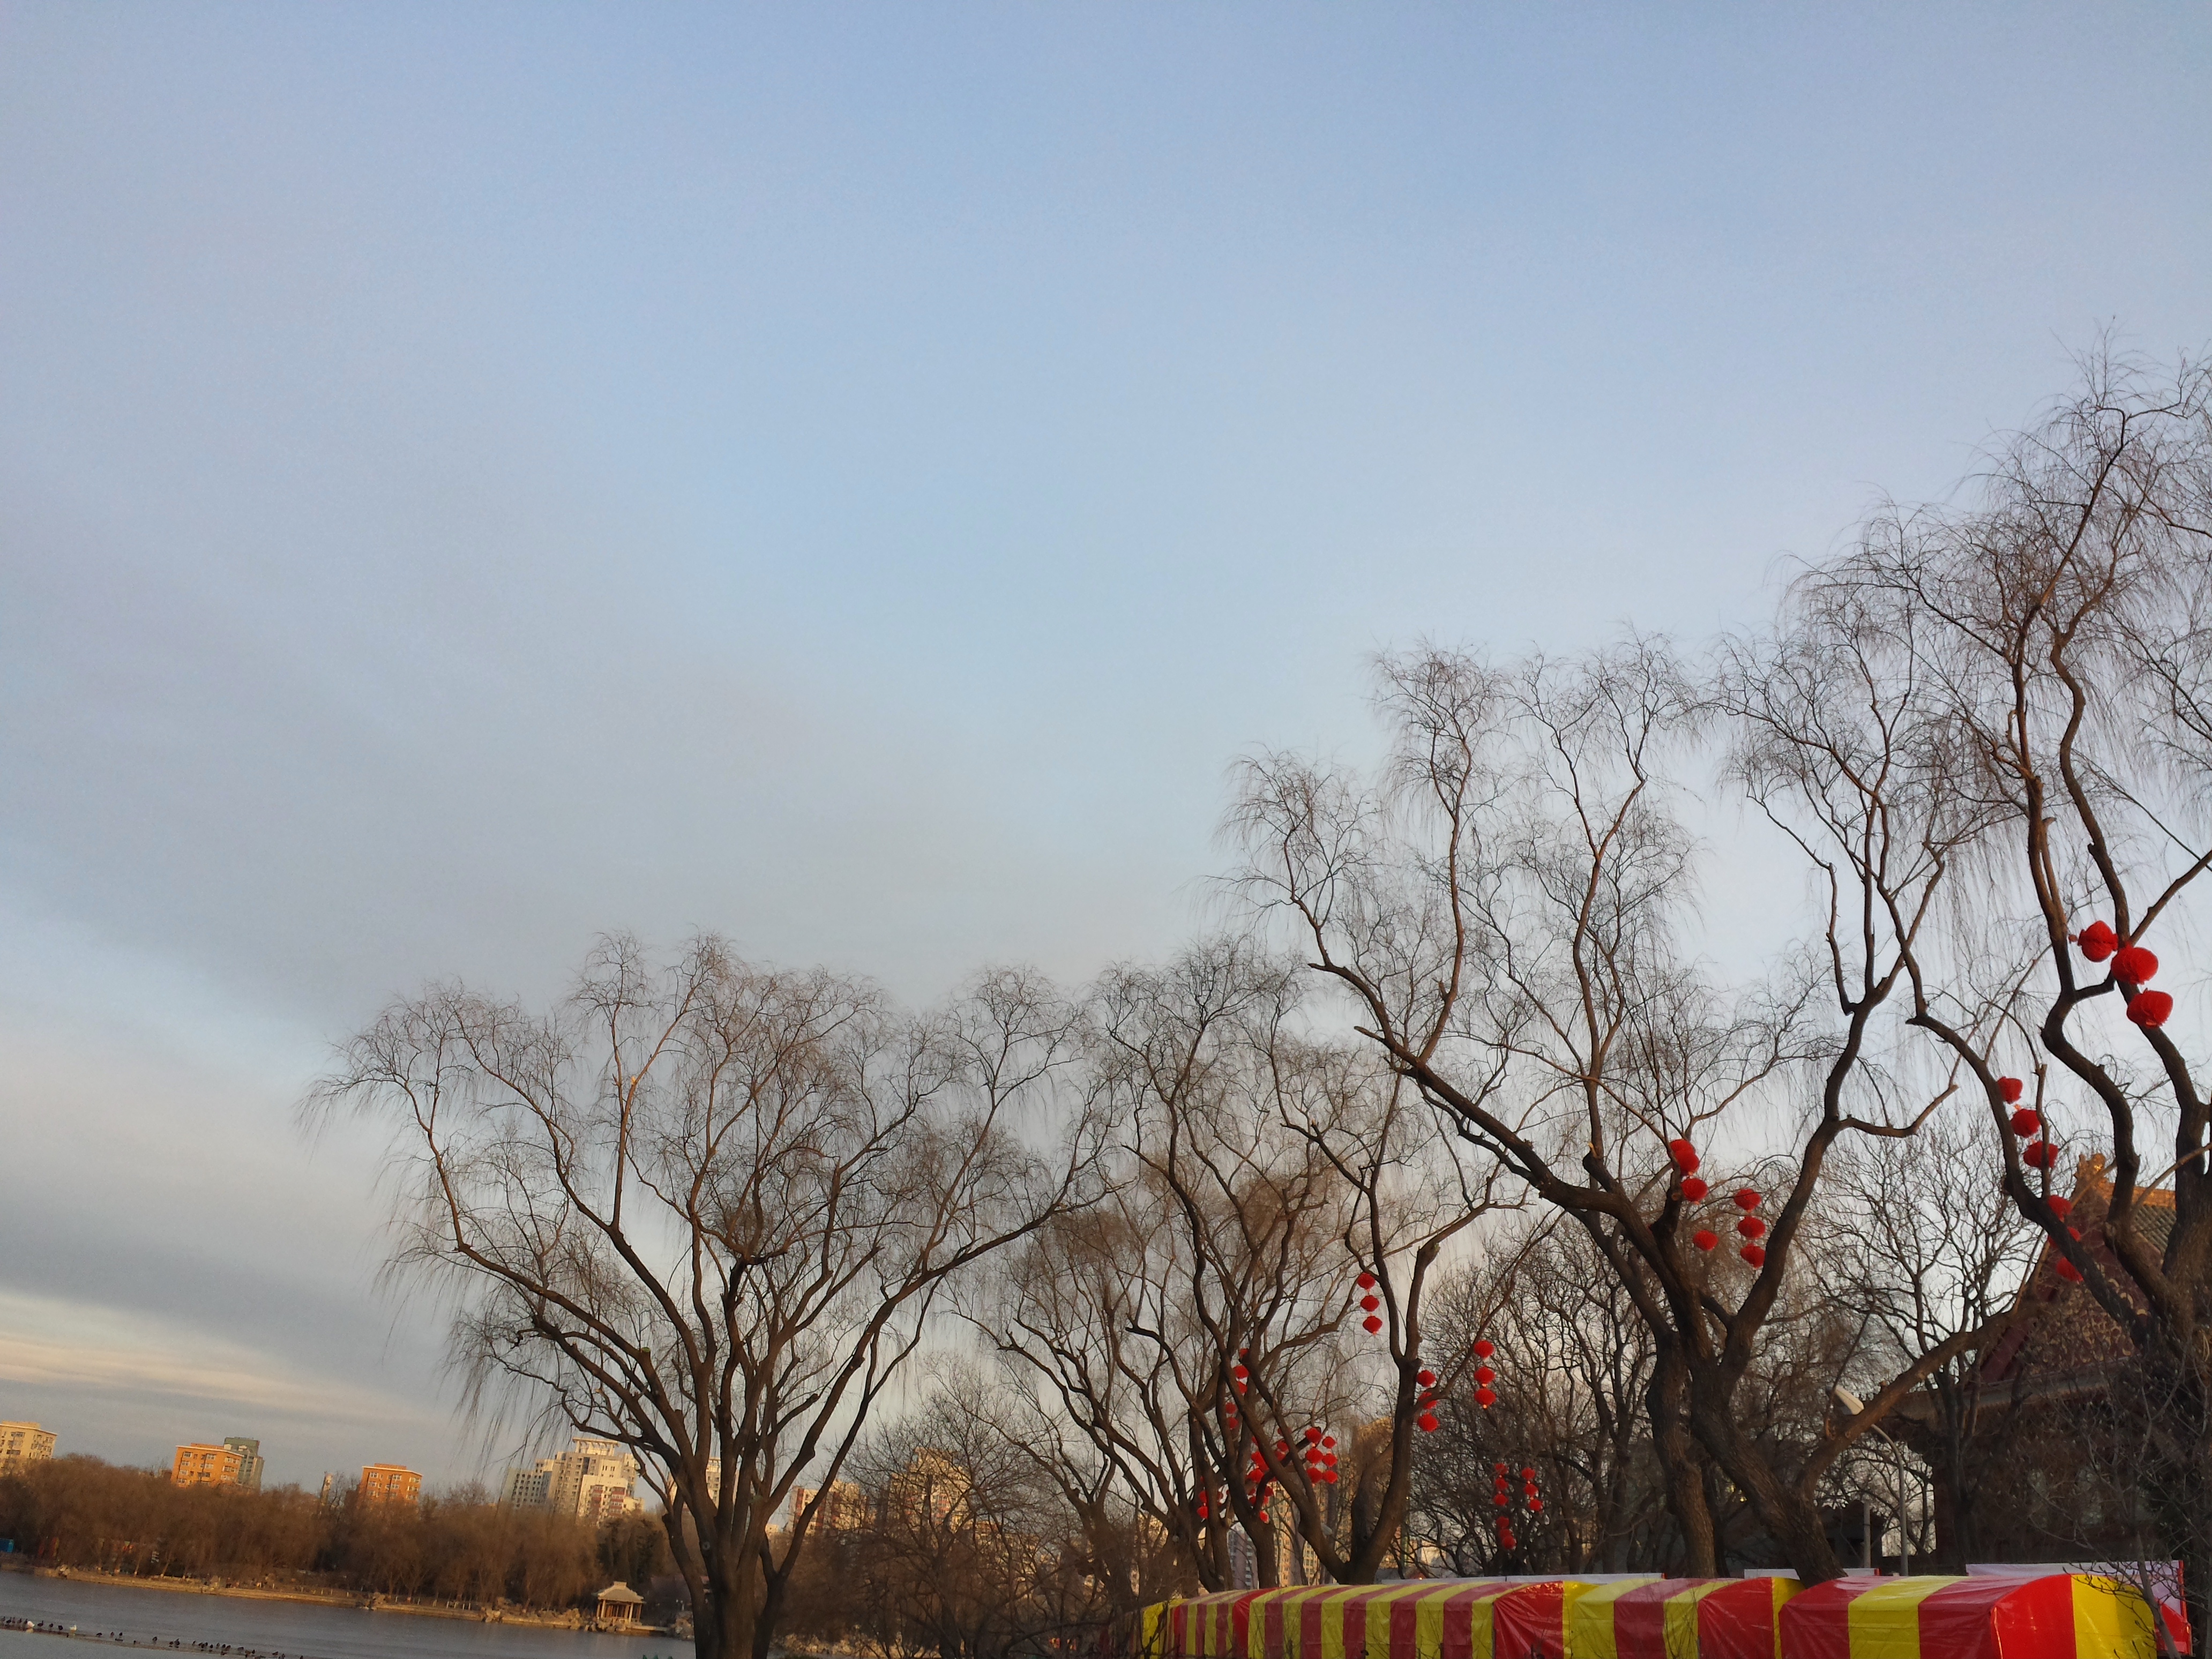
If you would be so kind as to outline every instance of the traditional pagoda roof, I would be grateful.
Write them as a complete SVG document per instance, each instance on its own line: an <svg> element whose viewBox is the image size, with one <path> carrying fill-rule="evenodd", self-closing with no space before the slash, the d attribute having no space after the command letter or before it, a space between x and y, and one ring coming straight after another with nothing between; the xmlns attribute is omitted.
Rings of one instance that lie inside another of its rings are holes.
<svg viewBox="0 0 2212 1659"><path fill-rule="evenodd" d="M596 1600L601 1603L613 1603L623 1605L642 1606L645 1598L622 1581L617 1581L598 1594Z"/></svg>
<svg viewBox="0 0 2212 1659"><path fill-rule="evenodd" d="M1979 1370L1984 1388L2019 1385L2033 1374L2039 1388L2102 1387L2104 1367L2134 1352L2133 1342L2084 1285L2064 1279L2057 1270L2063 1257L2046 1237L2035 1265L2015 1297L2014 1309L2035 1310L2035 1317L2016 1322L1989 1352ZM2134 1288L2105 1241L2104 1223L2114 1189L2102 1153L2078 1160L2069 1220L2091 1253L2106 1267L2110 1280L2133 1300ZM2155 1249L2163 1249L2175 1222L2174 1195L2170 1188L2136 1191L2131 1209L2133 1226Z"/></svg>

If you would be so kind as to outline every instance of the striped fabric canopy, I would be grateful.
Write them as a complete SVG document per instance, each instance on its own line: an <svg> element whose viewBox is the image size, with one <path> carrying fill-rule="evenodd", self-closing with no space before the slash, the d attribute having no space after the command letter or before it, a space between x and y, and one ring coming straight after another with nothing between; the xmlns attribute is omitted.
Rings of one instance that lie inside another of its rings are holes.
<svg viewBox="0 0 2212 1659"><path fill-rule="evenodd" d="M1800 1588L1795 1578L1755 1577L1735 1579L1661 1579L1567 1587L1568 1648L1572 1659L1778 1659L1781 1652L1777 1614Z"/></svg>
<svg viewBox="0 0 2212 1659"><path fill-rule="evenodd" d="M1560 1580L1514 1584L1498 1580L1446 1579L1355 1586L1325 1586L1219 1593L1167 1603L1156 1620L1148 1610L1144 1637L1151 1659L1565 1659L1565 1587Z"/></svg>
<svg viewBox="0 0 2212 1659"><path fill-rule="evenodd" d="M2121 1593L2111 1580L2084 1574L2058 1574L2033 1578L1932 1577L1838 1579L1802 1591L1782 1609L1779 1623L1783 1648L1792 1659L2151 1659L2158 1652L2148 1608L2140 1598ZM2187 1627L2167 1613L2179 1650L2188 1652Z"/></svg>

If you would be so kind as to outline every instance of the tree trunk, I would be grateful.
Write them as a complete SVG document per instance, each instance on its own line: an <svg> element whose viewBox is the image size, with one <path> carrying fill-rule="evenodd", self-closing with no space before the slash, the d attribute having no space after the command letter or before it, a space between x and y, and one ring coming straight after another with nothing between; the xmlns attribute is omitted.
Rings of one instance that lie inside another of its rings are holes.
<svg viewBox="0 0 2212 1659"><path fill-rule="evenodd" d="M1717 1540L1704 1481L1705 1456L1689 1427L1686 1370L1675 1350L1662 1342L1646 1395L1656 1451L1663 1474L1667 1507L1683 1538L1682 1577L1716 1577L1719 1576Z"/></svg>
<svg viewBox="0 0 2212 1659"><path fill-rule="evenodd" d="M1844 1571L1827 1538L1817 1504L1808 1492L1779 1479L1768 1461L1737 1427L1732 1413L1733 1382L1717 1370L1693 1384L1692 1425L1698 1438L1728 1478L1747 1498L1763 1528L1782 1550L1787 1563L1804 1585L1811 1585L1842 1577Z"/></svg>

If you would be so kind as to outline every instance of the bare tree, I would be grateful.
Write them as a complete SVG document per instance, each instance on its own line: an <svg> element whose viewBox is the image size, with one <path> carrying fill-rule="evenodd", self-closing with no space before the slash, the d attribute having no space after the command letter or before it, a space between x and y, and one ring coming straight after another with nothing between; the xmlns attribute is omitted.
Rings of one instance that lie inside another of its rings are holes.
<svg viewBox="0 0 2212 1659"><path fill-rule="evenodd" d="M1893 686L1909 676L1940 711L1960 785L1993 830L1979 846L1971 903L1948 939L1911 963L1914 1025L1942 1042L1973 1084L2002 1143L2005 1188L2167 1388L2176 1441L2196 1450L2164 1468L2166 1510L2200 1515L2212 1506L2212 1112L2199 1066L2164 1023L2173 1006L2144 941L2181 945L2212 848L2212 373L2186 362L2169 378L2101 353L2087 360L2079 391L1999 453L1965 505L1877 514L1853 552L1808 574L1792 597L1796 617L1849 612L1911 648L1891 652L1878 678ZM2062 1134L2076 1114L2110 1152L2112 1187L2099 1251L2049 1199ZM2212 1640L2211 1559L2198 1553L2185 1575L2196 1641ZM2035 1078L2035 1094L2017 1103L2005 1070ZM2015 1064L2003 1066L1991 1037L2001 1023ZM2038 1116L2018 1135L2007 1120L2024 1107ZM1827 719L1832 700L1814 698L1808 712Z"/></svg>
<svg viewBox="0 0 2212 1659"><path fill-rule="evenodd" d="M1939 1114L1914 1138L1846 1141L1834 1159L1811 1258L1825 1297L1857 1322L1866 1334L1848 1384L1857 1390L1877 1386L1928 1352L1947 1347L1962 1330L1983 1333L1976 1352L1958 1351L1930 1372L1890 1432L1911 1441L1944 1492L1946 1510L1954 1517L1947 1570L1962 1571L1966 1561L1990 1559L1976 1532L1978 1490L2002 1448L1990 1441L1978 1370L1980 1355L2002 1330L2042 1241L1991 1176L1987 1127L1964 1115ZM1887 1483L1887 1468L1873 1479Z"/></svg>
<svg viewBox="0 0 2212 1659"><path fill-rule="evenodd" d="M1422 1358L1422 1301L1441 1251L1489 1204L1488 1193L1428 1131L1427 1109L1363 1051L1304 1031L1295 970L1237 940L1215 940L1158 970L1119 969L1102 980L1091 1006L1091 1052L1117 1127L1116 1176L1107 1203L1048 1229L1004 1266L996 1297L975 1315L1004 1354L1030 1367L1080 1438L1064 1448L1073 1486L1109 1478L1184 1549L1194 1578L1211 1589L1227 1583L1231 1527L1256 1539L1261 1576L1273 1581L1278 1529L1294 1529L1319 1573L1342 1583L1370 1581L1392 1548L1410 1489L1413 1439L1433 1425L1432 1403L1452 1378Z"/></svg>
<svg viewBox="0 0 2212 1659"><path fill-rule="evenodd" d="M702 1659L766 1659L787 1583L823 1499L817 1494L772 1548L769 1526L803 1474L827 1492L885 1389L919 1343L934 1301L949 1279L1044 1225L1084 1194L1096 1133L1079 1091L1066 1091L1074 1012L1030 975L992 975L933 1019L901 1018L869 987L826 973L763 970L705 938L662 969L627 939L604 942L567 1000L543 1015L448 984L395 1005L350 1043L308 1103L315 1115L351 1109L388 1130L400 1242L392 1263L456 1301L455 1350L477 1403L517 1402L636 1449L670 1510L672 1544L691 1599Z"/></svg>
<svg viewBox="0 0 2212 1659"><path fill-rule="evenodd" d="M1811 784L1812 817L1850 854L1834 861L1821 971L1729 996L1710 981L1680 945L1694 880L1694 846L1671 804L1670 762L1692 740L1706 705L1664 651L1639 642L1581 662L1496 670L1469 656L1431 648L1384 663L1382 702L1397 735L1391 772L1377 788L1282 756L1251 764L1233 821L1248 850L1247 884L1263 904L1291 918L1318 969L1349 994L1360 1030L1458 1129L1582 1226L1657 1340L1651 1426L1692 1572L1716 1571L1716 1542L1701 1471L1710 1456L1808 1581L1840 1571L1821 1525L1817 1492L1828 1464L1917 1385L1924 1368L1901 1374L1831 1441L1782 1467L1746 1417L1740 1395L1788 1286L1791 1255L1831 1146L1844 1133L1909 1134L1942 1092L1909 1106L1872 1067L1869 1047L1906 976L1905 947L1923 923L1954 852L1979 825L1952 804L1940 764L1904 739L1933 723L1931 713L1876 710L1819 758L1805 745L1747 762L1755 798ZM1774 1221L1747 1215L1741 1251L1716 1255L1723 1219L1689 1169L1697 1139L1735 1138L1740 1158L1791 1121L1779 1091L1807 1084L1791 1155L1738 1170ZM1814 1030L1810 998L1823 983L1837 1000L1838 1026ZM1764 672L1744 677L1760 694L1796 695Z"/></svg>

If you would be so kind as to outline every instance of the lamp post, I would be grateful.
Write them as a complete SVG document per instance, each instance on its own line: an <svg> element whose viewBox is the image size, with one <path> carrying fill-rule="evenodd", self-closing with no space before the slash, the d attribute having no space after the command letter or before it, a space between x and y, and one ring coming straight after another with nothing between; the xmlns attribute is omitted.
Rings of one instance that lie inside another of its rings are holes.
<svg viewBox="0 0 2212 1659"><path fill-rule="evenodd" d="M1899 1577L1910 1576L1910 1547L1906 1520L1907 1478L1902 1448L1880 1425L1869 1425L1872 1431L1881 1436L1892 1450L1896 1476L1899 1536ZM1864 1410L1864 1404L1855 1395L1838 1383L1831 1390L1835 1400L1850 1416L1856 1416ZM1868 1565L1872 1565L1873 1546L1869 1516L1864 1547Z"/></svg>

